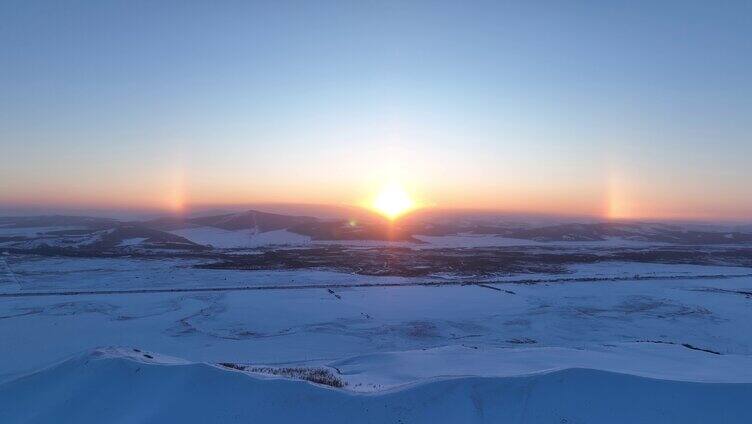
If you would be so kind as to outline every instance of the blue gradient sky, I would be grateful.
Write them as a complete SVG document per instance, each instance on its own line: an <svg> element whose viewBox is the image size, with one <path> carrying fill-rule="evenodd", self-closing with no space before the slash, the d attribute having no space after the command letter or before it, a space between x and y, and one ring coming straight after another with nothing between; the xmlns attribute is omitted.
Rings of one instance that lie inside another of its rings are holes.
<svg viewBox="0 0 752 424"><path fill-rule="evenodd" d="M61 205L175 208L194 203L286 202L360 204L388 181L398 180L422 205L596 215L617 218L752 218L752 2L185 2L48 2L8 0L0 3L0 144L0 202L4 205Z"/></svg>

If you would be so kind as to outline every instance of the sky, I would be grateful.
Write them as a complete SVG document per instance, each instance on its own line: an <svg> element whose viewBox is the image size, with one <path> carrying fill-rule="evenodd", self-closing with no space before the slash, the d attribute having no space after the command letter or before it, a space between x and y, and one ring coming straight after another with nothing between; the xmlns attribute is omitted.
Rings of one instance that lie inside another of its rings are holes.
<svg viewBox="0 0 752 424"><path fill-rule="evenodd" d="M585 215L616 219L703 219L752 220L752 2L420 1L267 2L229 1L5 1L0 5L0 206L148 208L175 212L194 204L281 203L364 205L385 186L400 185L417 206Z"/></svg>

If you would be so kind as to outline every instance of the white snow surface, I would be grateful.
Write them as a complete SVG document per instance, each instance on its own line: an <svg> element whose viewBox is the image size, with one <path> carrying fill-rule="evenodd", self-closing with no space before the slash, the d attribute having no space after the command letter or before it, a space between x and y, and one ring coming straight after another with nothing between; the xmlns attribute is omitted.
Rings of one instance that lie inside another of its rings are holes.
<svg viewBox="0 0 752 424"><path fill-rule="evenodd" d="M67 231L84 229L81 227L45 227L23 228L0 228L0 237L25 237L25 240L11 241L0 242L0 247L10 247L24 249L33 249L46 246L49 247L57 247L72 248L88 246L101 240L108 230L97 231L89 233L68 235L52 234L47 234L54 231Z"/></svg>
<svg viewBox="0 0 752 424"><path fill-rule="evenodd" d="M342 379L348 382L348 388L355 391L379 391L425 380L438 376L447 377L475 376L494 377L506 377L527 375L576 368L600 370L664 380L711 383L752 383L752 355L716 355L687 348L683 346L654 343L617 343L582 349L552 347L504 348L453 346L406 351L374 353L331 362L326 365L340 371Z"/></svg>
<svg viewBox="0 0 752 424"><path fill-rule="evenodd" d="M55 226L53 227L0 227L0 236L9 237L17 236L28 237L36 237L52 231L57 231L78 230L83 229L86 227L72 226Z"/></svg>
<svg viewBox="0 0 752 424"><path fill-rule="evenodd" d="M203 261L194 259L72 258L3 255L0 268L0 312L0 423L300 422L519 422L523 423L752 422L752 411L746 406L752 398L752 332L748 332L752 287L751 269L738 267L608 262L572 266L564 276L574 281L521 284L513 278L560 278L556 275L499 276L487 287L475 285L414 286L425 279L362 276L321 270L277 271L235 271L192 268ZM326 367L347 384L342 390L281 378L264 378L216 366L219 362L280 367ZM206 289L236 286L266 288L262 290L169 292L173 289ZM159 293L110 293L143 288L166 290ZM625 278L613 281L575 281L592 277ZM37 296L42 291L68 294ZM629 279L637 275L656 279Z"/></svg>
<svg viewBox="0 0 752 424"><path fill-rule="evenodd" d="M259 233L255 229L237 230L233 231L212 227L196 227L171 231L171 233L185 238L195 243L205 245L210 245L216 248L251 248L265 246L296 245L301 245L310 244L311 240L309 237L290 232L286 230L278 230Z"/></svg>
<svg viewBox="0 0 752 424"><path fill-rule="evenodd" d="M457 235L437 236L418 235L413 237L427 244L419 245L419 248L459 248L492 247L533 246L538 246L555 247L559 246L568 248L587 247L591 248L622 247L645 247L665 245L667 243L641 241L631 240L619 237L610 237L600 241L540 241L525 239L519 239L504 237L492 234L482 234L462 233Z"/></svg>
<svg viewBox="0 0 752 424"><path fill-rule="evenodd" d="M117 246L124 247L136 246L147 240L149 238L129 238L121 241Z"/></svg>
<svg viewBox="0 0 752 424"><path fill-rule="evenodd" d="M189 364L172 361L166 363L149 353L120 355L111 351L87 353L43 370L0 385L0 422L100 423L105 422L133 423L156 422L207 423L283 422L342 423L362 422L459 423L481 422L542 423L624 423L647 422L688 423L748 423L752 418L752 410L746 406L752 394L752 384L708 384L660 380L588 369L573 369L514 377L485 377L439 378L374 394L361 394L321 387L304 382L279 379L263 379L205 364Z"/></svg>

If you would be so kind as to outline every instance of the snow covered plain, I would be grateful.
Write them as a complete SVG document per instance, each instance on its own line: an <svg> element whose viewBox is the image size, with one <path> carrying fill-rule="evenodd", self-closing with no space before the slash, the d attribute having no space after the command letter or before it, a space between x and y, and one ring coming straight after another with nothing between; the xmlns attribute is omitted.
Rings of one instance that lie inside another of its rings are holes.
<svg viewBox="0 0 752 424"><path fill-rule="evenodd" d="M325 270L238 271L194 268L199 259L72 258L4 254L0 260L0 422L313 422L703 422L751 422L752 412L745 406L752 398L752 332L747 330L752 304L752 269L740 267L616 262L570 265L565 275L529 274L490 278L481 285L452 280L453 276L411 277L372 277ZM240 371L219 363L264 370L279 368L320 368L330 371L345 387L337 388L270 375L263 371ZM138 292L157 288L162 292Z"/></svg>

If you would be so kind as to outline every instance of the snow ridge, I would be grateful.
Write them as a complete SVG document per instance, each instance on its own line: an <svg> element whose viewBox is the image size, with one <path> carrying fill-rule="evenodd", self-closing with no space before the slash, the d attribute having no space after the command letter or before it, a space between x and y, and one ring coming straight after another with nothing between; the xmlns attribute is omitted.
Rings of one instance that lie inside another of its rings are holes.
<svg viewBox="0 0 752 424"><path fill-rule="evenodd" d="M526 423L562 422L603 423L665 422L702 423L714 422L735 423L752 422L752 410L745 406L752 397L752 384L713 384L660 380L589 369L571 369L514 377L478 377L438 378L388 391L370 394L355 393L302 382L276 378L260 378L208 364L192 363L132 349L111 348L94 351L0 385L0 422L100 423L105 422L134 423L159 422L199 423L210 422L301 422L332 423L374 422L449 423L499 422Z"/></svg>

